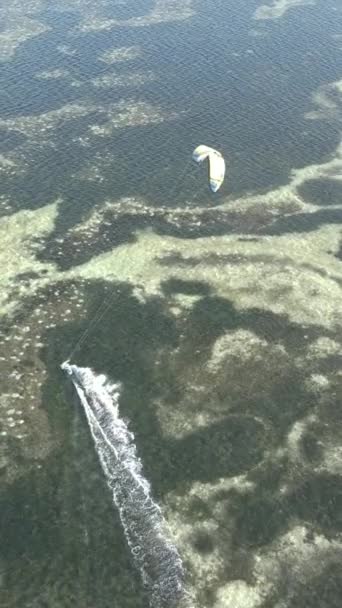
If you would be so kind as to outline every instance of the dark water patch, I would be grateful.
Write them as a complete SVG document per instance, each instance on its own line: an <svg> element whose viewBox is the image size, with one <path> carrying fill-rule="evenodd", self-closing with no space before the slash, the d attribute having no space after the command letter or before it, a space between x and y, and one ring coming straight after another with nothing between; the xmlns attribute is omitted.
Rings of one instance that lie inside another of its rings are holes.
<svg viewBox="0 0 342 608"><path fill-rule="evenodd" d="M212 512L207 503L198 496L195 496L190 499L188 508L187 512L193 520L200 521L204 521L211 518Z"/></svg>
<svg viewBox="0 0 342 608"><path fill-rule="evenodd" d="M323 533L329 535L334 535L340 532L342 528L342 477L338 475L331 475L324 473L309 478L292 493L289 498L289 504L296 514L303 520L316 524Z"/></svg>
<svg viewBox="0 0 342 608"><path fill-rule="evenodd" d="M6 565L3 588L8 597L8 606L29 605L31 601L41 608L49 604L53 599L61 605L77 604L109 607L119 594L123 606L134 605L147 608L147 601L132 571L129 553L97 460L86 423L80 412L79 403L73 398L59 366L78 331L80 322L77 316L76 286L81 297L85 295L86 287L83 281L76 285L71 282L48 287L32 299L15 319L15 323L25 325L29 332L25 333L26 339L43 340L38 352L47 373L40 378L38 364L34 365L36 381L42 380L41 390L35 405L46 413L51 437L44 437L44 429L40 420L41 436L37 441L50 447L50 455L37 460L33 457L22 462L12 447L11 451L12 459L22 472L23 486L18 498L12 499L12 490L17 493L17 482L8 487L3 499L6 518L1 519L11 535L1 534L8 542L4 556ZM43 305L54 328L39 325L43 317L34 318L35 307ZM66 303L70 306L72 322L67 322ZM32 482L29 471L38 466L36 476ZM14 538L19 529L22 541L16 543ZM91 315L96 303L89 301ZM70 324L74 331L70 335ZM29 504L29 512L24 511ZM54 548L50 552L50 542ZM23 372L24 361L20 367Z"/></svg>
<svg viewBox="0 0 342 608"><path fill-rule="evenodd" d="M177 253L171 253L163 256L158 259L158 263L162 266L170 267L193 268L199 265L204 264L208 266L217 266L225 264L238 264L250 258L241 254L220 254L212 253L199 256L189 256L185 257L181 254Z"/></svg>
<svg viewBox="0 0 342 608"><path fill-rule="evenodd" d="M4 543L2 549L4 557L12 562L22 558L31 559L35 556L42 561L47 552L51 557L56 555L56 546L59 540L60 532L57 527L52 527L46 535L50 522L55 520L59 513L57 501L58 487L57 481L59 465L55 461L53 465L52 461L47 469L42 472L34 471L25 478L17 481L1 500L1 533ZM46 512L49 504L51 512Z"/></svg>
<svg viewBox="0 0 342 608"><path fill-rule="evenodd" d="M251 388L248 400L245 406L245 410L261 417L270 424L272 424L274 441L283 440L286 435L290 430L295 421L301 418L311 412L317 404L317 398L315 398L303 387L304 379L302 373L290 366L281 366L277 361L273 366L270 358L269 368L272 369L274 376L271 383L265 381L264 394L259 390L259 394L254 395L252 380L249 385ZM232 409L232 411L239 411L239 401Z"/></svg>
<svg viewBox="0 0 342 608"><path fill-rule="evenodd" d="M231 234L244 232L249 233L260 232L258 231L269 224L271 220L271 212L261 206L258 210L252 210L246 214L242 214L234 210L224 211L211 209L205 210L201 213L196 213L192 219L190 216L184 218L185 221L175 222L161 222L155 226L156 232L162 235L172 236L185 239L194 239L215 236L223 236L227 234Z"/></svg>
<svg viewBox="0 0 342 608"><path fill-rule="evenodd" d="M275 565L279 569L280 575L275 590L268 599L262 603L262 608L273 608L279 601L283 602L286 601L286 605L290 608L300 608L304 606L308 608L313 608L318 605L324 608L338 608L341 590L340 563L340 549L329 549L328 555L320 556L320 560L325 562L319 566L314 558L306 564L306 569L300 571L290 562L280 556L275 557ZM305 541L310 544L310 538Z"/></svg>
<svg viewBox="0 0 342 608"><path fill-rule="evenodd" d="M240 242L260 242L260 239L256 237L241 237L237 239Z"/></svg>
<svg viewBox="0 0 342 608"><path fill-rule="evenodd" d="M340 247L336 255L337 258L341 260L342 260L342 243L341 241Z"/></svg>
<svg viewBox="0 0 342 608"><path fill-rule="evenodd" d="M285 451L282 455L277 458L266 458L263 463L251 472L248 479L257 486L261 492L268 491L269 495L278 496L281 488L291 476L293 471L291 469L292 465L288 455ZM228 499L232 494L229 492L225 498Z"/></svg>
<svg viewBox="0 0 342 608"><path fill-rule="evenodd" d="M328 563L323 565L322 572L310 578L305 584L293 585L293 581L290 576L289 585L287 591L289 597L288 608L301 608L304 606L307 608L316 608L318 604L322 608L339 608L342 591L341 574L340 559L340 555L337 550L334 560L328 559Z"/></svg>
<svg viewBox="0 0 342 608"><path fill-rule="evenodd" d="M259 488L248 496L240 499L239 504L235 503L234 508L237 512L235 523L235 541L237 545L246 545L250 547L261 547L273 542L278 536L287 532L298 518L309 527L331 537L339 533L342 525L341 514L342 487L340 476L321 473L308 478L285 496L270 493L268 488Z"/></svg>
<svg viewBox="0 0 342 608"><path fill-rule="evenodd" d="M189 330L189 339L195 339L198 345L212 345L218 337L228 330L249 329L261 338L273 343L283 343L286 349L300 351L313 341L322 335L322 328L313 326L307 327L290 321L287 315L280 315L263 309L251 308L241 311L236 309L228 299L216 296L208 296L195 303L188 318L187 323ZM333 337L332 333L327 330L324 335Z"/></svg>
<svg viewBox="0 0 342 608"><path fill-rule="evenodd" d="M246 252L246 254L241 252L228 254L220 253L212 253L195 256L184 256L178 253L166 254L158 258L158 264L162 266L180 268L194 268L201 265L219 268L227 264L236 266L246 263L255 263L270 264L275 267L282 268L286 268L290 263L291 267L294 263L293 258L284 256L278 258L273 255L266 253L255 254ZM298 268L308 270L324 278L335 281L338 285L342 285L342 281L336 276L331 276L327 270L321 268L317 265L308 263L301 263ZM294 289L290 283L289 285L272 289L275 298L289 293ZM312 296L319 295L319 290L313 287L311 291ZM262 238L254 240L262 244ZM271 289L269 289L269 294L271 293Z"/></svg>
<svg viewBox="0 0 342 608"><path fill-rule="evenodd" d="M164 236L171 236L184 239L194 239L212 236L219 236L244 231L253 232L270 223L272 214L261 207L259 211L240 215L237 211L205 210L192 214L185 210L171 212L164 209L142 208L136 211L124 211L124 200L117 211L104 211L102 218L98 219L95 225L89 228L80 228L79 232L72 230L72 226L82 219L76 201L71 201L69 188L69 200L61 203L59 207L59 213L54 232L46 239L39 241L41 246L38 256L41 261L54 261L62 271L84 263L101 253L107 252L120 245L135 242L137 229L151 228L158 234ZM76 180L74 185L76 198L76 190L81 197L84 191L82 218L86 220L98 193L97 185L91 184L86 188L85 184ZM243 257L235 257L234 261L243 261ZM211 264L211 257L205 258ZM103 186L101 190L105 194ZM212 259L214 264L214 253Z"/></svg>
<svg viewBox="0 0 342 608"><path fill-rule="evenodd" d="M180 279L173 278L166 281L162 282L162 290L165 296L170 296L174 294L181 293L187 295L208 296L211 290L210 286L206 283L202 281L188 281Z"/></svg>
<svg viewBox="0 0 342 608"><path fill-rule="evenodd" d="M342 181L337 179L329 178L321 178L317 179L306 180L303 184L298 187L298 192L305 201L318 205L324 206L335 205L342 205Z"/></svg>
<svg viewBox="0 0 342 608"><path fill-rule="evenodd" d="M209 533L203 530L204 531L197 531L190 540L191 544L196 551L204 555L209 554L213 552L215 547L214 542Z"/></svg>
<svg viewBox="0 0 342 608"><path fill-rule="evenodd" d="M252 548L263 546L270 543L281 534L287 530L290 514L285 508L281 500L264 488L259 488L256 492L242 498L236 499L233 509L236 513L235 526L233 537L234 546L246 546Z"/></svg>
<svg viewBox="0 0 342 608"><path fill-rule="evenodd" d="M202 429L198 429L193 433L175 442L171 442L168 456L168 460L173 468L175 479L179 474L179 481L186 479L196 480L204 482L223 477L229 477L240 474L256 466L263 456L267 441L267 437L264 426L252 417L235 415L237 416L228 416L225 420L210 425Z"/></svg>
<svg viewBox="0 0 342 608"><path fill-rule="evenodd" d="M260 230L260 234L275 235L281 235L289 233L308 232L314 231L327 224L340 224L342 221L342 210L338 209L331 209L329 210L321 210L311 213L301 213L294 216L278 218L271 225Z"/></svg>
<svg viewBox="0 0 342 608"><path fill-rule="evenodd" d="M341 354L335 354L329 355L320 361L319 365L322 373L335 373L339 371L342 367L342 343L341 346Z"/></svg>
<svg viewBox="0 0 342 608"><path fill-rule="evenodd" d="M201 264L201 258L199 257L186 258L180 253L173 252L173 253L163 255L163 256L158 259L158 263L162 266L171 267L173 266L186 268L188 266L195 266Z"/></svg>
<svg viewBox="0 0 342 608"><path fill-rule="evenodd" d="M175 322L168 314L166 304L158 297L151 297L145 306L134 297L131 285L118 284L113 296L111 291L109 295L109 304L108 311L103 323L97 325L95 335L89 335L89 339L80 352L81 359L80 366L89 358L88 365L93 366L92 360L94 356L98 358L95 368L104 371L108 370L124 383L129 384L132 371L139 372L139 376L141 391L145 385L148 390L149 366L153 364L155 354L161 346L171 348L177 345L178 340ZM99 305L103 302L103 293L101 289L101 280L90 287L94 298L88 310L90 322L96 313ZM106 344L109 349L107 355L102 349ZM146 371L146 385L142 377ZM139 385L135 376L134 384ZM87 320L84 327L88 326Z"/></svg>
<svg viewBox="0 0 342 608"><path fill-rule="evenodd" d="M51 29L24 42L18 47L12 60L4 64L4 69L0 76L0 82L5 88L0 95L0 109L2 116L8 118L29 115L34 115L58 109L61 105L88 100L92 101L90 79L100 75L106 68L104 64L98 60L98 55L113 44L112 34L107 32L76 33L74 29L81 23L82 14L70 11L58 11L53 8L42 11L38 17L39 21ZM42 72L50 72L55 70L66 70L69 74L69 78L57 79L50 78L42 80L36 77ZM115 42L120 46L126 46L128 42L119 28ZM84 91L73 85L74 79L77 83L88 85ZM59 49L71 47L71 54L65 54ZM115 91L114 98L120 98Z"/></svg>
<svg viewBox="0 0 342 608"><path fill-rule="evenodd" d="M257 308L250 308L241 317L243 325L250 327L259 337L275 343L283 343L286 349L295 350L301 350L307 347L308 344L322 335L322 327L312 325L306 326L290 321L288 315L280 314L276 314L271 311L261 310Z"/></svg>
<svg viewBox="0 0 342 608"><path fill-rule="evenodd" d="M6 155L6 153L10 152L17 147L23 144L27 140L26 136L20 133L6 130L5 128L0 128L0 152Z"/></svg>
<svg viewBox="0 0 342 608"><path fill-rule="evenodd" d="M206 296L195 302L185 322L184 333L185 337L183 351L185 357L187 354L187 348L192 348L191 344L197 344L197 353L201 354L201 358L209 358L211 353L211 349L216 340L228 330L235 329L240 325L240 317L234 306L229 300L216 296Z"/></svg>
<svg viewBox="0 0 342 608"><path fill-rule="evenodd" d="M139 99L161 106L166 115L171 111L187 113L177 124L165 123L154 128L135 129L113 134L111 144L117 151L115 178L112 171L105 172L106 190L116 197L138 194L156 202L161 200L170 206L193 197L207 203L210 195L200 189L200 180L188 179L176 197L171 193L184 166L184 158L190 158L193 147L201 141L221 147L229 159L229 176L221 194L237 193L271 187L287 182L291 167L317 162L335 147L338 135L334 125L326 124L323 138L319 121L306 122L304 131L303 117L313 91L327 79L336 80L337 67L327 60L335 44L331 36L321 45L312 81L306 78L309 58L301 50L301 44L312 44L312 31L319 31L317 13L313 10L305 12L306 20L287 19L280 24L262 25L267 34L266 39L249 37L253 7L220 4L214 8L201 3L194 18L185 22L159 24L157 28L115 28L115 42L117 46L135 45L143 47L144 57L133 64L152 70L160 79L139 91ZM3 115L38 114L74 101L106 103L126 98L122 91L94 91L89 86L85 93L65 82L50 81L39 82L34 77L37 72L61 68L68 69L76 80L83 82L100 75L107 69L97 58L113 44L113 32L93 32L76 34L77 13L59 13L50 9L42 13L42 19L53 30L21 45L12 61L6 64L2 89L7 91L2 102ZM37 173L34 161L30 169L32 185L26 197L36 199L40 184L45 183L54 194L63 189L61 184L73 182L70 172L58 172L48 180L46 175ZM71 162L65 143L70 141L60 129L56 155L65 155L65 163ZM78 183L71 197L81 219L85 197L77 191ZM72 43L76 55L66 56L56 51L57 47ZM127 9L130 14L147 14L150 7L135 4ZM101 187L90 198L98 203L105 192ZM115 65L115 71L122 76L128 68L124 63ZM92 143L92 155L102 150L102 144L98 141ZM26 190L24 182L13 192L21 201L20 190ZM61 164L58 158L50 158L49 163L56 167ZM108 6L104 12L115 15L117 8ZM295 98L297 104L289 103L289 90ZM83 148L78 154L83 158L86 153ZM272 58L281 56L282 61L275 62Z"/></svg>
<svg viewBox="0 0 342 608"><path fill-rule="evenodd" d="M313 395L305 386L305 373L293 365L288 357L305 357L308 345L322 335L321 328L304 328L288 321L285 317L257 310L236 311L230 302L216 297L204 298L196 302L179 327L182 336L173 373L171 385L165 388L164 398L170 408L181 399L187 380L184 373L188 368L192 384L207 384L212 388L202 396L196 395L198 411L207 410L208 404L213 399L220 403L222 408L238 415L242 411L265 421L266 426L272 424L274 441L282 440L296 420L301 418L314 409L317 404L317 395ZM216 371L214 386L212 376L207 377L206 365L211 356L215 341L221 336L237 329L247 330L267 341L261 359L250 358L239 361L234 355L230 356L229 349ZM284 351L274 351L272 345L284 344ZM317 372L316 363L313 369Z"/></svg>
<svg viewBox="0 0 342 608"><path fill-rule="evenodd" d="M133 243L137 241L137 237L134 231L148 227L148 218L143 215L132 216L123 214L118 219L113 225L107 227L105 218L102 224L96 230L95 236L91 230L79 234L75 233L68 234L62 231L58 233L56 240L52 237L42 243L43 246L36 257L42 261L49 261L54 263L58 260L57 264L60 270L66 270L90 261L94 257L102 253L110 251L115 247L125 244Z"/></svg>
<svg viewBox="0 0 342 608"><path fill-rule="evenodd" d="M80 14L77 10L64 10L62 11L58 10L58 6L53 6L51 2L47 2L42 10L39 11L38 16L39 22L43 23L47 26L51 28L52 31L59 31L64 32L68 31L80 24Z"/></svg>
<svg viewBox="0 0 342 608"><path fill-rule="evenodd" d="M323 451L321 443L318 436L311 429L307 429L302 438L301 443L301 450L304 458L307 462L311 464L315 463L318 464L322 462L323 456Z"/></svg>
<svg viewBox="0 0 342 608"><path fill-rule="evenodd" d="M142 435L147 437L153 428L158 436L154 411L149 405L152 398L160 395L161 387L155 374L155 359L161 348L173 348L177 343L178 338L174 320L167 314L163 302L158 298L151 298L145 306L132 295L132 287L122 283L108 286L103 281L95 281L80 287L80 292L86 304L83 310L83 317L80 321L75 314L75 301L67 303L73 311L74 317L55 328L46 331L46 348L42 353L53 379L52 387L63 379L55 362L63 362L74 351L72 359L76 361L78 365L91 367L96 371L107 374L110 378L123 382L122 409L132 418L134 425ZM49 392L49 400L54 401L53 393Z"/></svg>
<svg viewBox="0 0 342 608"><path fill-rule="evenodd" d="M27 272L23 272L16 275L16 280L23 284L29 284L31 281L39 278L39 273L32 271L25 271Z"/></svg>
<svg viewBox="0 0 342 608"><path fill-rule="evenodd" d="M68 204L61 205L61 214L69 209L68 222L74 224L81 220L93 205L102 192L103 199L109 194L107 188L92 184L78 175L92 155L91 151L80 153L82 147L77 139L76 135L86 135L88 131L88 118L76 117L67 121L67 125L59 129L61 133L67 129L69 137L75 134L75 139L68 139L62 149L56 143L55 134L39 143L39 135L35 135L34 143L25 145L19 152L19 162L24 162L27 166L24 173L4 175L2 182L2 187L4 194L9 196L13 212L23 209L35 210L48 204L59 197L67 199ZM63 116L59 121L63 124ZM66 218L64 218L64 231Z"/></svg>
<svg viewBox="0 0 342 608"><path fill-rule="evenodd" d="M40 608L47 606L53 600L64 606L73 604L111 606L117 592L127 605L133 603L146 608L147 603L138 592L138 585L131 567L124 540L103 481L87 433L81 431L82 419L78 420L77 436L73 437L72 408L75 404L70 403L70 413L64 412L70 420L69 433L64 435L62 448L43 461L38 470L35 463L31 463L32 470L8 487L0 500L2 552L5 568L2 572L2 597L8 607L35 605ZM114 564L111 555L117 556Z"/></svg>
<svg viewBox="0 0 342 608"><path fill-rule="evenodd" d="M140 445L146 439L155 428L153 447L159 449L162 438L149 403L149 397L158 390L151 383L151 362L150 358L159 345L170 340L169 334L172 327L167 319L163 319L162 305L152 298L148 306L144 306L132 296L129 286L121 285L112 301L115 314L106 319L106 325L98 326L95 335L90 336L91 344L76 355L78 361L84 357L87 364L104 371L108 365L108 377L124 380L124 391L121 402L122 414L128 414L132 421L132 428L136 431L138 450L141 454ZM49 378L44 386L43 399L49 406L49 416L53 426L53 420L56 416L56 389L65 383L65 378L57 368L55 363L60 357L58 351L65 348L59 328L48 331L49 346L43 354L48 367ZM93 294L89 288L88 298L90 302L88 307L90 318L93 318L94 309L103 301L99 282ZM118 551L116 547L108 559L108 567L114 568L118 557ZM103 533L105 534L108 523L103 523ZM114 531L118 524L114 520L112 524ZM156 469L156 461L152 459L151 463ZM127 318L130 318L130 325L126 324ZM100 521L95 512L96 522ZM140 592L135 591L139 600ZM68 406L73 407L72 399ZM120 585L120 575L117 579ZM115 594L119 593L118 587ZM93 356L89 357L91 351Z"/></svg>
<svg viewBox="0 0 342 608"><path fill-rule="evenodd" d="M305 328L291 322L285 317L264 311L252 310L237 312L229 302L215 297L202 299L196 302L179 327L182 337L177 356L178 361L174 369L174 381L163 395L170 407L181 398L180 386L186 381L183 375L185 369L192 369L191 383L210 383L210 393L201 398L197 395L198 411L206 410L213 396L229 411L238 415L242 411L265 421L266 426L272 425L273 441L283 440L293 424L315 409L319 401L319 394L315 394L306 387L306 374L321 372L320 364L307 362L307 372L291 364L291 357L305 357L309 344L322 336L322 328L316 327ZM206 378L205 367L211 356L215 340L225 333L240 329L245 329L265 340L267 346L262 348L262 357L258 361L253 358L239 361L227 349L227 353L216 373L214 386L212 378ZM284 344L284 351L274 351L272 345ZM202 371L196 376L196 367ZM173 385L178 389L173 393ZM334 411L334 398L331 405Z"/></svg>
<svg viewBox="0 0 342 608"><path fill-rule="evenodd" d="M185 257L181 254L175 253L164 255L158 259L158 263L162 266L170 267L193 268L200 265L219 267L227 264L236 266L247 262L256 264L260 263L265 264L271 264L280 268L286 268L289 264L293 265L293 258L284 256L276 258L273 254L263 253L256 254L244 252L227 254L221 253L212 253L196 256L189 256ZM341 281L338 277L330 276L327 270L321 268L315 264L303 263L299 267L313 272L325 278L336 281L340 286ZM284 293L289 293L294 288L290 285L282 287ZM318 295L319 291L313 288L312 295ZM262 238L253 240L262 244ZM244 239L237 239L240 241Z"/></svg>
<svg viewBox="0 0 342 608"><path fill-rule="evenodd" d="M66 59L55 50L57 46L68 42L67 32L62 30L52 30L35 37L20 45L16 52L15 57L12 61L6 63L0 77L0 82L2 86L2 94L0 94L0 111L3 119L15 119L21 116L38 116L42 113L56 110L67 103L79 101L80 92L65 79L41 79L36 77L42 72L50 72L54 70L72 70L72 64L76 60Z"/></svg>

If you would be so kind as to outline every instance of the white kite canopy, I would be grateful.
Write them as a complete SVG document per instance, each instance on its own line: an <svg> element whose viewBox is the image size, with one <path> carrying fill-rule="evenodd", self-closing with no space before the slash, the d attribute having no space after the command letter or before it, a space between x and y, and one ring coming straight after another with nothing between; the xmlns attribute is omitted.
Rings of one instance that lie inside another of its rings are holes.
<svg viewBox="0 0 342 608"><path fill-rule="evenodd" d="M225 174L225 162L220 152L212 148L205 145L199 145L194 151L192 157L198 163L202 162L208 157L209 169L209 184L210 188L214 193L218 191L223 182Z"/></svg>

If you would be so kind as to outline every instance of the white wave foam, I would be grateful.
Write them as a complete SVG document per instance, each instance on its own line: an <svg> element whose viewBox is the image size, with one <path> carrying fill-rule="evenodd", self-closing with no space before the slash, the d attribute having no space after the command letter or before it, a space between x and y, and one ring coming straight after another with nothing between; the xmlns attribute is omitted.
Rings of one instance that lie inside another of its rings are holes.
<svg viewBox="0 0 342 608"><path fill-rule="evenodd" d="M107 482L113 493L114 502L119 512L126 538L132 554L134 563L140 572L144 583L150 594L150 603L153 608L171 608L176 606L184 594L184 572L181 559L177 550L168 536L166 523L159 507L151 498L150 483L143 477L141 461L137 455L133 434L119 415L118 400L120 392L120 384L110 384L104 375L96 375L90 368L83 368L64 362L61 367L71 378L83 406L95 445Z"/></svg>

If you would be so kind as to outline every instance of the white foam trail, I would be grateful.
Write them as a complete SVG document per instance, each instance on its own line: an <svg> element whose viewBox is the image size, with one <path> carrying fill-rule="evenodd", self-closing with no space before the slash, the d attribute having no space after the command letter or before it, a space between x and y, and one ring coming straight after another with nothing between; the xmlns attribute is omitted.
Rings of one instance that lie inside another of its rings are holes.
<svg viewBox="0 0 342 608"><path fill-rule="evenodd" d="M137 456L133 433L129 431L125 422L119 417L118 402L121 387L117 384L110 384L105 376L96 375L90 368L83 368L64 362L61 367L70 376L83 406L107 482L113 493L114 503L118 509L125 534L135 565L139 569L144 583L150 594L150 603L153 608L174 608L184 595L184 572L181 559L177 550L168 536L166 523L159 507L151 498L150 483L143 477L141 460Z"/></svg>

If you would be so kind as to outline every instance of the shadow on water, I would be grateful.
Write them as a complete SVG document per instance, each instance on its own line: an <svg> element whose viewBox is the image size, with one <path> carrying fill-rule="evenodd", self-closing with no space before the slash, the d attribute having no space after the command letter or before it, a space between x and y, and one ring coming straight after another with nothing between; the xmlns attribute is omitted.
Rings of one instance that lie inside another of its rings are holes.
<svg viewBox="0 0 342 608"><path fill-rule="evenodd" d="M328 178L316 179L306 180L298 189L299 194L305 201L321 206L338 205L342 205L342 181L338 179Z"/></svg>

